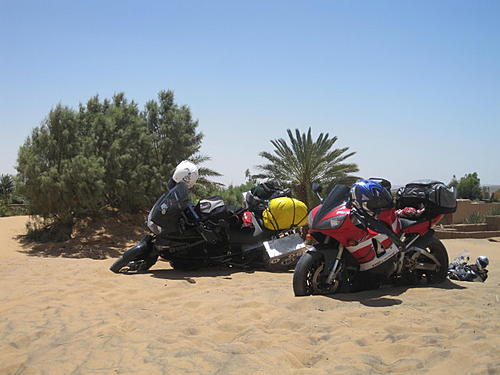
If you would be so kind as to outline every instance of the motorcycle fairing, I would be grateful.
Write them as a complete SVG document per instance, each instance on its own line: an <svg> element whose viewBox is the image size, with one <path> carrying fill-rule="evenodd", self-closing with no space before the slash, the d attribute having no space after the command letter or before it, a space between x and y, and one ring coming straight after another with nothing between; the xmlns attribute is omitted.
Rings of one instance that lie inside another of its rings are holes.
<svg viewBox="0 0 500 375"><path fill-rule="evenodd" d="M387 236L380 234L368 240L370 243L366 246L360 249L354 251L349 248L346 249L358 260L360 266L360 271L364 271L372 269L387 261L397 254L399 251L397 247ZM389 244L383 247L383 241Z"/></svg>
<svg viewBox="0 0 500 375"><path fill-rule="evenodd" d="M351 215L351 209L344 203L334 207L319 220L317 218L321 211L322 207L312 211L313 221L316 224L310 230L314 232L320 232L339 241L353 256L359 264L362 271L372 269L380 265L393 257L398 252L398 248L391 237L386 232L390 234L390 231L397 233L402 229L394 210L385 210L377 217L379 226L387 226L385 232L375 231L368 227L359 226L354 224ZM323 223L342 216L342 223L334 228L328 229L321 229L326 227ZM395 233L392 237L396 237Z"/></svg>
<svg viewBox="0 0 500 375"><path fill-rule="evenodd" d="M315 228L319 223L321 221L334 210L334 208L339 206L344 203L348 200L350 188L344 185L335 185L327 197L314 213L313 217L312 217L314 221L309 221L311 228Z"/></svg>
<svg viewBox="0 0 500 375"><path fill-rule="evenodd" d="M344 203L339 206L328 213L322 218L320 220L316 220L317 214L321 207L317 207L310 212L310 218L314 218L314 225L312 228L315 230L320 230L322 231L330 229L336 229L340 227L344 222L350 212L345 203Z"/></svg>
<svg viewBox="0 0 500 375"><path fill-rule="evenodd" d="M430 228L439 222L444 215L438 215L429 221L428 219L411 222L411 220L401 219L404 224L401 232L408 233L417 233L423 235L428 232Z"/></svg>
<svg viewBox="0 0 500 375"><path fill-rule="evenodd" d="M177 231L177 226L178 220L181 215L183 210L187 208L190 203L188 187L184 182L180 182L159 198L152 208L148 216L148 226L153 230L152 225L149 224L154 224L160 227L162 232L166 231L173 232Z"/></svg>
<svg viewBox="0 0 500 375"><path fill-rule="evenodd" d="M389 226L393 233L398 234L401 230L401 226L400 221L396 214L396 210L394 209L390 209L388 210L383 210L377 217L377 219L381 221L386 223Z"/></svg>

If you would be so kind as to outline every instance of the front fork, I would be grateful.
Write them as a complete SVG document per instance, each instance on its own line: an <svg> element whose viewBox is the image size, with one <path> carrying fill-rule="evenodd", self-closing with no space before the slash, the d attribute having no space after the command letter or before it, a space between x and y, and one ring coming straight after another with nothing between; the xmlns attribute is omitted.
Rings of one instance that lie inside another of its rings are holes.
<svg viewBox="0 0 500 375"><path fill-rule="evenodd" d="M338 275L341 270L341 267L340 267L342 255L343 255L344 247L342 244L339 244L337 254L333 263L333 265L330 270L326 279L326 284L329 285L336 279Z"/></svg>
<svg viewBox="0 0 500 375"><path fill-rule="evenodd" d="M321 278L324 282L324 285L331 285L332 283L338 276L341 271L341 260L345 249L343 245L336 241L334 241L335 245L331 246L330 242L332 241L332 237L326 237L323 243L319 246L318 250L322 253L324 258L325 264L324 268L321 273Z"/></svg>

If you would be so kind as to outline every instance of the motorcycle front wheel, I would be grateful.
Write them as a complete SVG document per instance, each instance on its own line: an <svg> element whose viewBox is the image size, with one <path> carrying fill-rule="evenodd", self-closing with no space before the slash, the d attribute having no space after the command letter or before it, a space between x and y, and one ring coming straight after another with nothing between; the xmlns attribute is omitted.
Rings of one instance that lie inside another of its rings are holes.
<svg viewBox="0 0 500 375"><path fill-rule="evenodd" d="M127 251L111 265L110 270L115 273L119 273L123 269L128 266L130 262L137 261L143 261L137 270L140 271L145 271L152 267L156 262L159 256L151 254L141 247L133 247Z"/></svg>
<svg viewBox="0 0 500 375"><path fill-rule="evenodd" d="M322 295L334 294L339 288L341 283L340 280L336 279L329 285L325 285L322 275L322 272L325 266L325 261L324 257L320 252L312 251L304 254L299 260L295 268L293 278L293 288L295 296Z"/></svg>

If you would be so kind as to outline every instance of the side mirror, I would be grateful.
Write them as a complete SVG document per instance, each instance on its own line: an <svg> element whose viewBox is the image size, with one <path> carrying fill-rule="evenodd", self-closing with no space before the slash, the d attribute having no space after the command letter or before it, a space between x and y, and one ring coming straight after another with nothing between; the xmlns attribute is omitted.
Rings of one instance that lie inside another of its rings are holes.
<svg viewBox="0 0 500 375"><path fill-rule="evenodd" d="M317 183L313 183L312 186L312 191L316 194L320 201L321 202L323 202L323 198L321 196L322 189L321 185Z"/></svg>
<svg viewBox="0 0 500 375"><path fill-rule="evenodd" d="M312 186L312 191L316 194L321 194L322 190L322 189L321 185L317 183L313 183Z"/></svg>

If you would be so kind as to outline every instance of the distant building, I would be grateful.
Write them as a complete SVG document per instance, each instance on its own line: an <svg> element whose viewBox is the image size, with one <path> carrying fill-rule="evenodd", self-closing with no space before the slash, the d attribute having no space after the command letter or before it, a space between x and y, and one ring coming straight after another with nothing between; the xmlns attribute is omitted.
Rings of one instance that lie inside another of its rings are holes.
<svg viewBox="0 0 500 375"><path fill-rule="evenodd" d="M482 196L483 200L489 200L492 198L492 194L494 199L500 200L500 185L486 185L481 187L482 191Z"/></svg>

